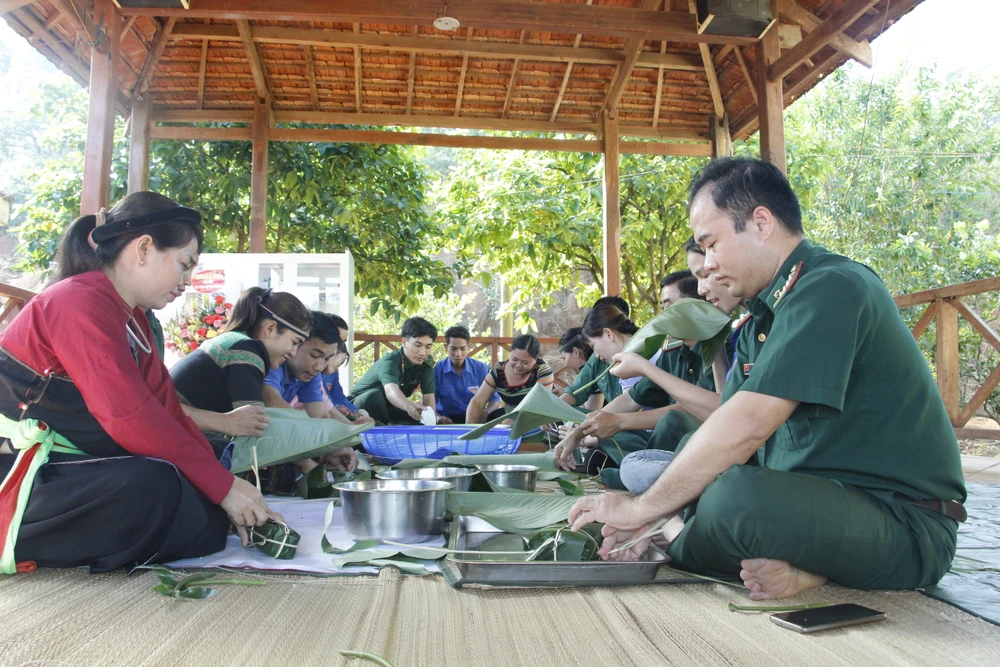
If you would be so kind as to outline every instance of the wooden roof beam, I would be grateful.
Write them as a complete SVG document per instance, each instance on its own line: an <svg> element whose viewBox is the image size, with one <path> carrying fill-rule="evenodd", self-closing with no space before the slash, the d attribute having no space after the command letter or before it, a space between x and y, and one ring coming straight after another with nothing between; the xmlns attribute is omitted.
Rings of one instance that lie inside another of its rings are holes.
<svg viewBox="0 0 1000 667"><path fill-rule="evenodd" d="M10 14L10 18L22 24L28 31L32 40L41 40L62 64L61 69L84 86L89 85L89 66L82 63L76 55L59 40L45 29L41 21L35 17L30 8L25 8L19 11Z"/></svg>
<svg viewBox="0 0 1000 667"><path fill-rule="evenodd" d="M742 71L749 90L750 90L755 105L759 104L755 83L752 77L745 57L740 47L735 47L734 52L735 56Z"/></svg>
<svg viewBox="0 0 1000 667"><path fill-rule="evenodd" d="M133 95L141 94L148 89L154 71L162 55L167 43L169 36L178 19L172 17L167 19L166 23L162 25L155 37L146 60L133 88Z"/></svg>
<svg viewBox="0 0 1000 667"><path fill-rule="evenodd" d="M571 76L574 65L574 61L570 60L567 64L563 79L561 83L559 91L550 116L550 122L554 122L557 116L569 81ZM573 49L578 49L582 39L582 35L577 34L574 40ZM592 5L594 0L586 0L586 5Z"/></svg>
<svg viewBox="0 0 1000 667"><path fill-rule="evenodd" d="M296 128L274 128L269 130L268 137L269 141L289 141L412 145L463 148L560 151L597 153L603 151L603 142L595 139L564 139L525 137L505 137L470 135L454 135L366 130ZM151 128L150 137L158 139L189 140L251 140L251 128L224 128L181 126L157 126ZM619 141L619 151L624 154L643 154L706 157L712 152L708 143L682 143Z"/></svg>
<svg viewBox="0 0 1000 667"><path fill-rule="evenodd" d="M829 43L837 35L841 33L876 4L879 0L846 0L830 17L811 32L798 44L775 61L768 67L767 78L771 81L778 81L801 65L805 61Z"/></svg>
<svg viewBox="0 0 1000 667"><path fill-rule="evenodd" d="M258 52L251 35L251 30L247 20L237 20L237 27L239 34L248 58L255 85L258 98L262 100L269 100L270 96L268 87L264 72L264 68Z"/></svg>
<svg viewBox="0 0 1000 667"><path fill-rule="evenodd" d="M585 48L514 43L488 42L413 36L385 35L366 33L362 34L324 29L256 26L251 29L253 41L261 43L290 44L335 47L360 47L374 49L456 54L491 58L511 58L547 62L565 62L569 60L591 64L622 64L626 58L623 51L609 48L591 47ZM206 25L187 23L176 26L172 39L210 39L214 41L241 41L237 27L230 25ZM675 54L640 52L636 67L662 68L681 71L702 71L703 66L699 58Z"/></svg>
<svg viewBox="0 0 1000 667"><path fill-rule="evenodd" d="M505 101L501 114L501 118L506 118L507 114L512 103L520 60L515 58L512 66L511 75L508 83ZM523 45L527 31L522 30L520 35L519 44Z"/></svg>
<svg viewBox="0 0 1000 667"><path fill-rule="evenodd" d="M316 80L314 56L313 51L313 47L307 45L303 47L308 81L310 90L310 97L312 110L319 111L318 90Z"/></svg>
<svg viewBox="0 0 1000 667"><path fill-rule="evenodd" d="M649 39L664 39L681 43L738 44L754 44L755 38L702 34L697 31L694 17L684 12L666 12L609 6L588 6L580 4L530 2L511 0L448 0L448 14L467 27L548 32ZM311 21L408 25L429 25L439 16L444 4L441 0L364 0L328 0L321 3L314 0L283 0L279 2L256 1L236 4L230 0L193 0L190 9L138 7L122 8L122 14L244 20Z"/></svg>
<svg viewBox="0 0 1000 667"><path fill-rule="evenodd" d="M466 77L467 73L469 56L467 54L463 56L463 61L459 79L454 115L458 116L460 112L464 90ZM472 40L473 28L469 28L467 32L466 41Z"/></svg>
<svg viewBox="0 0 1000 667"><path fill-rule="evenodd" d="M208 40L203 40L199 65L199 75L197 101L197 108L202 110L204 103L205 82L207 70Z"/></svg>
<svg viewBox="0 0 1000 667"><path fill-rule="evenodd" d="M645 40L640 38L631 38L624 47L625 61L620 65L610 86L602 107L602 112L607 112L611 118L616 117L618 104L627 85L631 78L634 69L641 53ZM640 4L640 8L644 10L657 10L662 0L644 0Z"/></svg>
<svg viewBox="0 0 1000 667"><path fill-rule="evenodd" d="M0 0L0 14L4 14L15 10L32 3L36 0Z"/></svg>
<svg viewBox="0 0 1000 667"><path fill-rule="evenodd" d="M409 65L407 83L407 95L406 114L411 114L415 82L415 75L416 51L411 51L409 58ZM416 35L419 29L415 26L413 29L413 34Z"/></svg>
<svg viewBox="0 0 1000 667"><path fill-rule="evenodd" d="M302 123L336 125L362 125L415 127L535 132L570 134L594 134L598 133L599 123L594 121L549 123L543 120L513 119L503 119L492 117L437 115L418 115L374 113L289 111L278 110L273 113L274 123ZM152 123L190 123L201 122L224 123L249 123L253 117L253 110L215 110L173 109L157 106L151 112ZM625 136L659 139L669 139L710 144L710 140L706 133L672 128L653 128L646 126L620 125L620 135ZM702 115L706 127L708 118Z"/></svg>
<svg viewBox="0 0 1000 667"><path fill-rule="evenodd" d="M353 50L354 54L354 68L355 90L355 105L357 113L362 113L362 108L363 91L362 87L363 81L361 47L356 45ZM353 27L354 34L360 34L360 23L355 23Z"/></svg>
<svg viewBox="0 0 1000 667"><path fill-rule="evenodd" d="M855 40L840 32L829 41L830 46L844 53L866 67L871 68L873 64L872 50L869 43L865 40ZM797 3L796 0L779 0L780 14L795 23L808 32L815 31L823 21Z"/></svg>

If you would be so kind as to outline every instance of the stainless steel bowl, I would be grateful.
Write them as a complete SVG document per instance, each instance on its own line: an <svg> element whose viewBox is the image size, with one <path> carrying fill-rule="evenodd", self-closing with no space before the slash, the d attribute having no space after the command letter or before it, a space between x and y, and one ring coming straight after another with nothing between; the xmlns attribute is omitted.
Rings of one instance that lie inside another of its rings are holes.
<svg viewBox="0 0 1000 667"><path fill-rule="evenodd" d="M455 486L450 482L435 480L411 480L377 479L364 481L347 482L333 485L340 493L348 534L356 540L372 539L402 541L421 541L443 533L447 494Z"/></svg>
<svg viewBox="0 0 1000 667"><path fill-rule="evenodd" d="M377 473L378 479L392 479L443 480L454 484L456 491L469 491L473 477L479 472L474 469L458 467L440 467L436 468L422 468L391 470Z"/></svg>
<svg viewBox="0 0 1000 667"><path fill-rule="evenodd" d="M491 464L480 464L476 466L481 473L498 486L520 489L533 492L535 488L537 475L539 468L535 466L527 465Z"/></svg>

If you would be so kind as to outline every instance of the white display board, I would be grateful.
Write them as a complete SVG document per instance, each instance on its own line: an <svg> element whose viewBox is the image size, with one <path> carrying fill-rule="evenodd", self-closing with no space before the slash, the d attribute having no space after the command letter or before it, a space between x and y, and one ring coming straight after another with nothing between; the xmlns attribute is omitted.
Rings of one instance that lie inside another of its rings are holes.
<svg viewBox="0 0 1000 667"><path fill-rule="evenodd" d="M349 335L348 348L353 354L354 264L351 252L326 254L206 253L201 255L198 267L193 271L192 284L183 297L155 314L165 324L182 306L187 295L194 293L223 294L228 302L235 303L243 291L255 286L294 293L308 309L339 315L348 323ZM349 392L353 370L353 358L341 369L340 376L345 392ZM171 360L168 352L168 367Z"/></svg>

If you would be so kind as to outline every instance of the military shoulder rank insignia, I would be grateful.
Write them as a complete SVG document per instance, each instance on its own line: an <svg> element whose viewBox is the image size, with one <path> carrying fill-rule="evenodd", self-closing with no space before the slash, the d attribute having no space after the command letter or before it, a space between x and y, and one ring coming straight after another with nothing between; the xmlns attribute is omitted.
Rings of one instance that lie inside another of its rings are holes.
<svg viewBox="0 0 1000 667"><path fill-rule="evenodd" d="M776 307L785 295L790 291L801 275L801 271L804 263L800 261L799 263L792 268L784 285L782 288L774 293L775 300L772 307Z"/></svg>
<svg viewBox="0 0 1000 667"><path fill-rule="evenodd" d="M684 345L683 340L668 340L661 349L664 351L668 351L676 349Z"/></svg>
<svg viewBox="0 0 1000 667"><path fill-rule="evenodd" d="M742 317L737 320L733 326L734 329L740 329L744 325L752 318L752 314L748 312L743 315Z"/></svg>

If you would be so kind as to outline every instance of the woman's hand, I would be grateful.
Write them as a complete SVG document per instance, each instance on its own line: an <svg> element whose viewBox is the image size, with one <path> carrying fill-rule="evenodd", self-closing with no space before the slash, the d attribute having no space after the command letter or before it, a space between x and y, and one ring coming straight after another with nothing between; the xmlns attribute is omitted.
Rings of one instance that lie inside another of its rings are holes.
<svg viewBox="0 0 1000 667"><path fill-rule="evenodd" d="M615 376L624 379L648 375L649 371L656 367L651 362L640 355L632 352L623 352L613 356L613 361L619 363L611 368L610 373Z"/></svg>
<svg viewBox="0 0 1000 667"><path fill-rule="evenodd" d="M263 435L269 423L269 419L263 406L255 405L245 405L222 415L224 426L223 433L232 436L258 436Z"/></svg>
<svg viewBox="0 0 1000 667"><path fill-rule="evenodd" d="M329 469L339 471L353 471L357 468L358 461L356 453L354 449L350 447L346 447L327 454L323 455L323 462Z"/></svg>
<svg viewBox="0 0 1000 667"><path fill-rule="evenodd" d="M267 521L268 515L268 507L260 491L246 480L236 477L230 490L219 505L226 512L232 523L236 526L244 545L248 545L246 527L263 525Z"/></svg>

